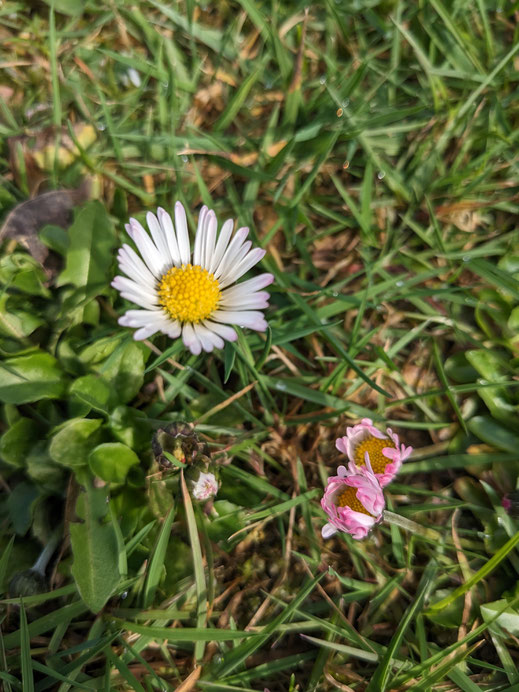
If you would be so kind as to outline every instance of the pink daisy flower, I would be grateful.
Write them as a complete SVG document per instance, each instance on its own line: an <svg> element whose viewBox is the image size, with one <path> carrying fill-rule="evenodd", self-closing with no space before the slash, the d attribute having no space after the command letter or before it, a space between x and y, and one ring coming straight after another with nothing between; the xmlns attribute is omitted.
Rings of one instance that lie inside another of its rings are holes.
<svg viewBox="0 0 519 692"><path fill-rule="evenodd" d="M349 467L350 473L355 473L357 469L365 468L365 455L368 454L372 469L381 486L384 487L392 481L399 470L403 461L410 456L413 449L411 446L407 447L399 441L399 437L388 427L385 434L378 430L373 424L372 419L364 418L359 424L347 428L346 435L336 440L336 446L339 451L347 455L350 462Z"/></svg>
<svg viewBox="0 0 519 692"><path fill-rule="evenodd" d="M356 540L365 538L374 525L378 523L382 518L385 502L382 490L378 481L374 474L365 466L353 473L349 473L345 466L338 466L337 475L328 479L324 495L321 501L321 506L331 520L322 529L322 538L327 538L339 531L347 532ZM369 459L367 463L369 468Z"/></svg>

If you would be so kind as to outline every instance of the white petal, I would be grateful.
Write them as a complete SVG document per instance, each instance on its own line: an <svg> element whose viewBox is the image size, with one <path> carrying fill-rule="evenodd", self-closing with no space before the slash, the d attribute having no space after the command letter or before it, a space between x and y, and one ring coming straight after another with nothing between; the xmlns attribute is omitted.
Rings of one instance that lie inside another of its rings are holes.
<svg viewBox="0 0 519 692"><path fill-rule="evenodd" d="M201 265L203 248L205 243L205 238L207 222L208 208L204 205L201 209L196 232L193 251L193 265Z"/></svg>
<svg viewBox="0 0 519 692"><path fill-rule="evenodd" d="M208 329L201 323L194 324L194 329L195 333L202 343L204 350L208 351L212 351L214 347L219 348L223 348L224 344L223 339L214 332ZM206 344L210 344L210 348L206 347Z"/></svg>
<svg viewBox="0 0 519 692"><path fill-rule="evenodd" d="M214 255L211 259L211 263L208 269L209 273L214 273L220 262L227 248L234 227L234 223L232 219L228 219L223 225L220 231L216 247L214 251Z"/></svg>
<svg viewBox="0 0 519 692"><path fill-rule="evenodd" d="M237 340L237 333L232 327L222 324L208 320L204 320L203 323L207 328L209 330L215 333L224 339L232 342Z"/></svg>
<svg viewBox="0 0 519 692"><path fill-rule="evenodd" d="M128 232L130 236L136 245L144 261L153 275L158 278L163 274L163 269L166 263L162 257L154 244L144 229L138 221L132 218L130 221L130 228Z"/></svg>
<svg viewBox="0 0 519 692"><path fill-rule="evenodd" d="M182 331L181 325L178 321L174 321L168 318L168 323L166 327L162 331L166 334L173 339L179 337Z"/></svg>
<svg viewBox="0 0 519 692"><path fill-rule="evenodd" d="M238 311L216 310L211 316L214 321L230 324L236 324L240 326L247 327L259 331L264 331L268 326L265 320L262 312L256 311Z"/></svg>
<svg viewBox="0 0 519 692"><path fill-rule="evenodd" d="M166 325L168 318L162 310L128 310L123 316L119 318L118 323L124 326L137 327L149 325L156 323L158 323Z"/></svg>
<svg viewBox="0 0 519 692"><path fill-rule="evenodd" d="M266 253L265 249L255 248L235 267L230 267L225 277L220 282L220 287L222 288L234 282L244 274L262 259Z"/></svg>
<svg viewBox="0 0 519 692"><path fill-rule="evenodd" d="M157 302L157 298L156 293L128 278L120 276L116 276L111 283L112 287L116 288L120 292L131 292L142 296L152 302Z"/></svg>
<svg viewBox="0 0 519 692"><path fill-rule="evenodd" d="M225 267L233 261L233 259L239 251L247 236L249 231L248 227L238 229L223 256L222 259L213 273L217 279L221 275L223 267Z"/></svg>
<svg viewBox="0 0 519 692"><path fill-rule="evenodd" d="M246 241L241 246L236 253L228 257L220 263L219 271L220 273L219 282L220 284L225 283L228 276L233 270L233 268L237 267L252 247L252 241Z"/></svg>
<svg viewBox="0 0 519 692"><path fill-rule="evenodd" d="M156 304L147 299L140 294L138 294L128 291L121 291L120 295L127 300L136 304L146 309L152 310L156 308Z"/></svg>
<svg viewBox="0 0 519 692"><path fill-rule="evenodd" d="M171 266L173 262L166 239L165 234L156 216L149 211L146 216L147 224L156 247L162 258Z"/></svg>
<svg viewBox="0 0 519 692"><path fill-rule="evenodd" d="M186 264L190 263L190 250L189 235L185 210L183 206L180 202L176 202L175 207L175 224L181 264Z"/></svg>
<svg viewBox="0 0 519 692"><path fill-rule="evenodd" d="M234 310L265 309L269 305L268 301L270 296L267 292L259 292L251 294L240 295L238 292L231 296L227 296L225 291L224 291L220 300L219 305L223 308Z"/></svg>
<svg viewBox="0 0 519 692"><path fill-rule="evenodd" d="M247 280L239 284L238 288L250 292L260 290L273 283L274 279L274 275L270 273L264 273L260 275ZM226 290L232 290L231 288Z"/></svg>
<svg viewBox="0 0 519 692"><path fill-rule="evenodd" d="M247 297L251 297L260 294L264 295L268 297L271 295L267 292L263 291L252 290L246 286L247 282L238 283L226 288L222 292L222 297L224 296L227 298L235 298L239 296Z"/></svg>
<svg viewBox="0 0 519 692"><path fill-rule="evenodd" d="M146 339L154 334L158 331L160 331L160 327L156 325L151 326L143 327L135 331L133 335L134 340L138 341Z"/></svg>
<svg viewBox="0 0 519 692"><path fill-rule="evenodd" d="M183 325L182 333L182 337L184 345L195 355L201 354L202 347L200 342L196 336L193 327L191 323L187 323Z"/></svg>
<svg viewBox="0 0 519 692"><path fill-rule="evenodd" d="M202 252L202 257L201 266L207 269L211 266L212 260L214 253L215 244L217 229L217 221L215 213L211 210L208 214L207 222L207 226L205 238L205 243Z"/></svg>
<svg viewBox="0 0 519 692"><path fill-rule="evenodd" d="M193 324L193 328L196 336L200 342L204 351L210 352L214 349L214 345L213 341L210 337L209 333L203 325Z"/></svg>
<svg viewBox="0 0 519 692"><path fill-rule="evenodd" d="M138 283L144 283L146 286L155 287L155 278L142 260L132 248L129 245L125 244L119 249L118 258L119 266L127 275Z"/></svg>
<svg viewBox="0 0 519 692"><path fill-rule="evenodd" d="M324 538L328 538L335 534L338 530L330 523L328 523L323 526L321 531L323 539Z"/></svg>
<svg viewBox="0 0 519 692"><path fill-rule="evenodd" d="M181 264L180 254L176 234L171 217L165 210L159 207L157 211L157 215L165 236L167 242L174 266L180 266Z"/></svg>

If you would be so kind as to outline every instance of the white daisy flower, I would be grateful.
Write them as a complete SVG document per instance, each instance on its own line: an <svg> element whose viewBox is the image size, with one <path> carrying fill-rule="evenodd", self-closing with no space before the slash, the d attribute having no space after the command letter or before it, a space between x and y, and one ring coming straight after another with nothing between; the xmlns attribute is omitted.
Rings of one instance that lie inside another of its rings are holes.
<svg viewBox="0 0 519 692"><path fill-rule="evenodd" d="M246 240L249 228L239 228L231 239L234 223L231 219L225 221L218 234L216 214L205 206L201 208L192 255L185 209L179 201L175 205L174 222L167 212L159 208L156 216L149 211L146 218L151 238L140 223L132 218L125 228L138 249L140 256L128 245L124 244L118 254L119 269L127 276L116 276L111 285L120 292L122 297L140 306L141 310L128 310L119 320L119 324L137 329L133 336L137 340L143 340L160 331L173 338L182 337L184 344L194 354L223 347L224 340L235 341L238 335L230 325L238 325L262 332L268 327L261 310L268 306L269 294L262 290L274 280L273 274L265 273L236 285L232 285L264 257L265 250L258 248L251 249L253 242Z"/></svg>

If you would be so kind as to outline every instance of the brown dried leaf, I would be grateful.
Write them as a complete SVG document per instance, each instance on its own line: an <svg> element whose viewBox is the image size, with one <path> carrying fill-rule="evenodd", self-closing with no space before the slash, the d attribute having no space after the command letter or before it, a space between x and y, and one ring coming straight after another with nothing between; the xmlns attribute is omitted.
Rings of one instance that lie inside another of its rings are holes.
<svg viewBox="0 0 519 692"><path fill-rule="evenodd" d="M485 203L474 201L463 201L455 203L441 206L436 209L436 215L442 220L451 223L464 232L474 232L481 224L482 216L476 211L486 204Z"/></svg>
<svg viewBox="0 0 519 692"><path fill-rule="evenodd" d="M9 213L3 225L0 229L0 242L6 239L13 239L25 247L36 260L43 264L48 256L48 250L38 238L38 232L46 225L50 224L66 228L70 225L72 208L89 199L90 189L90 181L85 180L78 189L68 190L59 190L48 192L19 204Z"/></svg>

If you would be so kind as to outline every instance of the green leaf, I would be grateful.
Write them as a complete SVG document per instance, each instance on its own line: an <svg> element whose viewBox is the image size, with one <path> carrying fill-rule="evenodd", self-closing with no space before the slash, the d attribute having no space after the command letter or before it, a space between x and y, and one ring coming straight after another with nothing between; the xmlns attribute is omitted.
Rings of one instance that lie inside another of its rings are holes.
<svg viewBox="0 0 519 692"><path fill-rule="evenodd" d="M56 12L70 16L74 16L82 14L84 9L84 0L44 0L45 3L51 7L53 7Z"/></svg>
<svg viewBox="0 0 519 692"><path fill-rule="evenodd" d="M4 549L0 558L0 593L4 593L6 590L6 586L5 584L8 564L15 538L15 536L13 535Z"/></svg>
<svg viewBox="0 0 519 692"><path fill-rule="evenodd" d="M0 299L0 334L19 340L23 339L31 334L40 326L45 322L42 319L33 313L13 307L8 294L4 294Z"/></svg>
<svg viewBox="0 0 519 692"><path fill-rule="evenodd" d="M124 406L118 406L111 413L108 421L108 425L115 438L129 447L138 451L149 446L152 432L148 419L145 413L136 409Z"/></svg>
<svg viewBox="0 0 519 692"><path fill-rule="evenodd" d="M485 622L493 621L493 624L497 624L504 630L516 636L519 636L519 609L510 607L505 609L507 603L506 599L502 599L482 605L480 609L482 617ZM497 619L495 614L498 614Z"/></svg>
<svg viewBox="0 0 519 692"><path fill-rule="evenodd" d="M25 610L22 598L20 600L20 646L21 650L20 654L21 660L22 682L22 687L25 692L34 692L34 681L30 649L30 638Z"/></svg>
<svg viewBox="0 0 519 692"><path fill-rule="evenodd" d="M129 340L122 343L101 366L97 368L109 385L112 391L112 399L114 403L125 404L136 396L143 384L146 360L149 354L148 348L142 344Z"/></svg>
<svg viewBox="0 0 519 692"><path fill-rule="evenodd" d="M49 451L49 446L46 440L39 440L31 448L27 455L26 462L26 472L29 477L39 487L60 493L63 491L63 487L65 480L65 469L51 458Z"/></svg>
<svg viewBox="0 0 519 692"><path fill-rule="evenodd" d="M490 416L475 416L468 421L468 429L481 440L499 449L507 452L516 453L519 449L519 435L496 421Z"/></svg>
<svg viewBox="0 0 519 692"><path fill-rule="evenodd" d="M144 607L148 607L152 602L157 588L164 570L164 562L167 548L171 532L171 527L175 514L175 508L173 504L162 524L154 549L149 561L142 597Z"/></svg>
<svg viewBox="0 0 519 692"><path fill-rule="evenodd" d="M438 570L438 566L435 560L431 560L425 569L421 579L417 593L413 601L400 621L396 630L369 683L366 692L383 692L387 686L393 660L397 657L398 651L403 638L406 631L417 614L421 611L423 603L429 591L434 584L435 577Z"/></svg>
<svg viewBox="0 0 519 692"><path fill-rule="evenodd" d="M27 454L38 438L39 426L31 419L22 417L15 421L11 427L4 433L0 439L0 455L3 461L11 465L19 467L25 466Z"/></svg>
<svg viewBox="0 0 519 692"><path fill-rule="evenodd" d="M429 607L431 612L440 611L454 601L459 597L469 591L473 586L477 584L493 571L513 550L519 542L519 532L517 532L476 572L463 584L452 591L450 595Z"/></svg>
<svg viewBox="0 0 519 692"><path fill-rule="evenodd" d="M7 507L9 511L9 515L16 533L23 536L27 533L32 521L33 506L39 495L37 487L31 483L23 481L16 486L7 499Z"/></svg>
<svg viewBox="0 0 519 692"><path fill-rule="evenodd" d="M67 421L54 436L51 441L49 451L52 459L63 466L74 468L87 464L88 456L92 448L97 444L98 438L98 431L102 423L102 419L85 419L80 418Z"/></svg>
<svg viewBox="0 0 519 692"><path fill-rule="evenodd" d="M70 393L73 397L82 402L92 409L104 413L108 413L108 403L111 395L111 391L109 386L103 379L96 375L90 374L76 379L70 388Z"/></svg>
<svg viewBox="0 0 519 692"><path fill-rule="evenodd" d="M89 487L79 495L76 506L76 512L80 521L70 524L71 545L74 559L71 570L82 599L92 612L98 613L113 593L120 580L119 567L118 542L116 532L112 524L103 522L108 510L108 497L106 489Z"/></svg>
<svg viewBox="0 0 519 692"><path fill-rule="evenodd" d="M106 482L123 483L130 468L135 465L139 464L139 458L132 449L119 442L112 443L104 443L97 446L91 451L88 457L88 463L92 472Z"/></svg>
<svg viewBox="0 0 519 692"><path fill-rule="evenodd" d="M5 403L22 404L37 401L44 398L59 398L65 391L65 378L56 359L48 353L39 351L28 355L6 359L0 366L0 400Z"/></svg>
<svg viewBox="0 0 519 692"><path fill-rule="evenodd" d="M70 243L68 234L66 230L58 226L50 225L50 224L43 227L39 234L40 240L49 248L62 256L65 256Z"/></svg>
<svg viewBox="0 0 519 692"><path fill-rule="evenodd" d="M506 424L513 426L516 424L517 413L515 406L510 403L510 393L506 386L498 384L494 387L486 387L478 389L478 393L485 403L494 418ZM481 349L477 350L466 351L466 356L468 361L485 380L489 382L499 382L508 379L507 372L507 364L504 358L492 351Z"/></svg>
<svg viewBox="0 0 519 692"><path fill-rule="evenodd" d="M129 621L124 621L118 618L113 618L113 620L124 628L130 631L139 633L152 639L162 640L166 640L170 642L190 642L227 641L250 638L257 639L262 636L258 633L246 631L220 629L212 628L202 629L185 627L179 628L148 626Z"/></svg>
<svg viewBox="0 0 519 692"><path fill-rule="evenodd" d="M88 286L99 285L100 290L108 285L107 278L112 262L112 251L115 244L115 236L112 224L104 206L99 201L92 201L87 203L79 213L68 232L70 243L66 256L65 268L57 279L57 286L72 284L78 288Z"/></svg>
<svg viewBox="0 0 519 692"><path fill-rule="evenodd" d="M206 627L207 619L207 588L206 586L203 559L197 525L192 502L185 480L183 471L181 471L181 487L184 504L193 559L193 566L197 598L197 628L202 629ZM199 641L195 643L195 660L200 661L203 657L205 647L203 642Z"/></svg>
<svg viewBox="0 0 519 692"><path fill-rule="evenodd" d="M43 285L47 278L40 263L31 256L23 253L15 252L4 256L0 261L0 282L28 294L36 296L50 297L50 291Z"/></svg>

